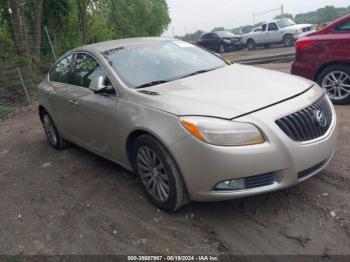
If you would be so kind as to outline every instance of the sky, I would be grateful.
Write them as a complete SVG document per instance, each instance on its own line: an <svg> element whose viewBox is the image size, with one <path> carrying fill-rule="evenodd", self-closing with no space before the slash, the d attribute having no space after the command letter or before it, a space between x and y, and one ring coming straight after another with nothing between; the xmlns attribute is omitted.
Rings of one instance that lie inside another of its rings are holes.
<svg viewBox="0 0 350 262"><path fill-rule="evenodd" d="M313 11L327 5L332 5L338 7L346 7L350 5L350 0L167 0L168 5L172 22L167 31L164 35L169 36L173 36L173 32L177 35L182 35L193 32L199 29L205 31L211 31L214 27L221 26L228 28L232 28L244 25L252 24L253 20L253 13L259 13L276 9L279 9L264 15L256 16L255 22L261 22L271 19L276 15L280 14L281 5L284 5L284 12L295 14Z"/></svg>

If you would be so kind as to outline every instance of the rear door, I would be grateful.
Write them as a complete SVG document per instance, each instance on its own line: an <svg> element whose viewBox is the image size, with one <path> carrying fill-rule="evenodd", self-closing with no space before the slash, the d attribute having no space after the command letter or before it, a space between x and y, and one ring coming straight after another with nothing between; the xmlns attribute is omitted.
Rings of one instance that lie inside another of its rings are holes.
<svg viewBox="0 0 350 262"><path fill-rule="evenodd" d="M267 24L263 24L262 26L262 30L261 32L256 34L256 43L264 43L268 40L266 40L268 31L267 30Z"/></svg>
<svg viewBox="0 0 350 262"><path fill-rule="evenodd" d="M216 48L218 40L218 36L214 33L207 33L201 37L200 44L202 46L209 50L215 50L218 48Z"/></svg>
<svg viewBox="0 0 350 262"><path fill-rule="evenodd" d="M70 114L66 117L69 124L69 133L73 140L95 151L108 155L117 135L116 130L117 124L115 120L117 99L116 91L113 86L111 81L106 74L103 68L92 55L85 53L77 53L75 59L75 66L73 76L73 85L69 87L67 94L69 103L69 108ZM89 89L90 81L97 76L103 76L105 79L105 85L109 87L110 92L99 93L95 93Z"/></svg>
<svg viewBox="0 0 350 262"><path fill-rule="evenodd" d="M66 95L67 90L72 83L73 63L73 55L68 55L60 60L53 68L50 72L48 78L48 86L44 87L47 98L49 102L50 108L50 114L61 133L66 133L69 129L65 120L67 115L69 112L69 104Z"/></svg>

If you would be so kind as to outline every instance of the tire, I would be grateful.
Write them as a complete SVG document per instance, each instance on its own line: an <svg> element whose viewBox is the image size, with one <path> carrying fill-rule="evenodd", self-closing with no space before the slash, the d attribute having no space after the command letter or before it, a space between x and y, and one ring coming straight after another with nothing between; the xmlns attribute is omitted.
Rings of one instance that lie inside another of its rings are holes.
<svg viewBox="0 0 350 262"><path fill-rule="evenodd" d="M248 51L249 50L255 50L256 48L256 43L253 39L249 39L247 42Z"/></svg>
<svg viewBox="0 0 350 262"><path fill-rule="evenodd" d="M224 44L220 44L218 51L220 53L225 53L226 51Z"/></svg>
<svg viewBox="0 0 350 262"><path fill-rule="evenodd" d="M292 35L288 34L284 36L283 39L283 43L285 47L289 47L293 46L295 41Z"/></svg>
<svg viewBox="0 0 350 262"><path fill-rule="evenodd" d="M350 103L350 66L341 64L336 65L332 65L325 68L321 72L317 77L316 82L323 88L325 88L330 98L334 104L339 105L344 105Z"/></svg>
<svg viewBox="0 0 350 262"><path fill-rule="evenodd" d="M61 150L66 148L71 144L61 136L58 131L52 119L47 112L43 112L41 118L43 126L47 139L49 143L53 148L57 150Z"/></svg>
<svg viewBox="0 0 350 262"><path fill-rule="evenodd" d="M146 194L152 203L160 209L169 212L173 212L184 206L186 204L190 202L182 177L175 162L166 149L154 138L148 135L142 135L135 140L132 152L132 164Z"/></svg>

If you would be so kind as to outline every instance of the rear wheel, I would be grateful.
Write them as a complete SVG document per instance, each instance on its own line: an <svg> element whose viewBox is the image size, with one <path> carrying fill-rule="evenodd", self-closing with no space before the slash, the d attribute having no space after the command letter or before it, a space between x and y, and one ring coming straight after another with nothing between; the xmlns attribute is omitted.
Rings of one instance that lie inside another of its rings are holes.
<svg viewBox="0 0 350 262"><path fill-rule="evenodd" d="M284 46L289 47L293 46L295 41L294 40L293 36L289 34L287 35L285 35L283 39L283 42Z"/></svg>
<svg viewBox="0 0 350 262"><path fill-rule="evenodd" d="M58 150L60 150L66 148L69 144L69 142L62 137L60 135L52 119L49 115L48 113L44 112L41 117L46 136L48 141L52 147Z"/></svg>
<svg viewBox="0 0 350 262"><path fill-rule="evenodd" d="M184 205L189 202L183 180L175 162L167 151L159 142L149 135L143 135L138 137L133 148L133 165L138 177L141 182L145 192L150 200L159 208L166 211L176 211Z"/></svg>
<svg viewBox="0 0 350 262"><path fill-rule="evenodd" d="M326 90L329 96L333 103L339 105L346 104L350 103L350 66L344 65L333 65L327 67L321 72L317 78L317 82L320 86Z"/></svg>
<svg viewBox="0 0 350 262"><path fill-rule="evenodd" d="M253 39L249 39L247 43L247 46L249 50L253 50L256 49L256 44L254 40Z"/></svg>

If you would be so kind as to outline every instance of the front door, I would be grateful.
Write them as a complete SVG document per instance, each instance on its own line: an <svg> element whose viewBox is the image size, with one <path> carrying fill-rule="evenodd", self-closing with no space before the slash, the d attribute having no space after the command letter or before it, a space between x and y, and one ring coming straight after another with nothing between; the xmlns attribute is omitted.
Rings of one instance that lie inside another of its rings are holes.
<svg viewBox="0 0 350 262"><path fill-rule="evenodd" d="M269 23L268 27L267 38L267 42L269 43L273 43L280 42L282 38L281 33L281 32L278 27L276 23Z"/></svg>
<svg viewBox="0 0 350 262"><path fill-rule="evenodd" d="M106 93L95 93L88 88L92 79L98 76L104 76L106 80L106 85L112 85L101 65L90 55L86 53L77 53L75 61L75 69L73 75L73 85L68 88L67 95L70 113L67 119L70 127L69 133L72 139L77 142L97 152L109 155L114 143L109 142L115 140L117 126L116 119L116 105L118 101L115 91Z"/></svg>

